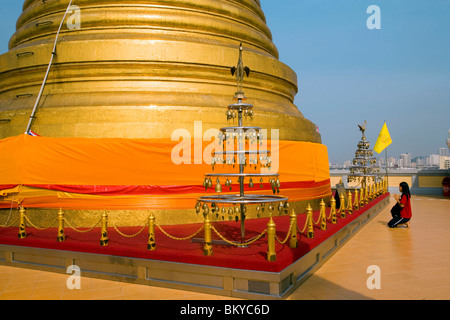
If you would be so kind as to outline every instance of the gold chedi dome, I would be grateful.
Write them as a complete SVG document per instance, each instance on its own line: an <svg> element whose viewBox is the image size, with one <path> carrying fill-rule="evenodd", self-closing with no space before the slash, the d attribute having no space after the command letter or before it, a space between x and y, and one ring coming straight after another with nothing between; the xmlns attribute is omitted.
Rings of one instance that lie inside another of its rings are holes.
<svg viewBox="0 0 450 320"><path fill-rule="evenodd" d="M280 129L280 140L321 142L316 126L304 117L293 102L298 89L296 73L278 59L278 54L258 0L74 0L73 4L79 8L80 27L71 29L65 22L60 33L55 56L32 129L42 135L56 137L77 137L170 138L174 129L185 128L193 133L194 121L203 121L203 130L224 126L224 114L236 90L236 79L230 74L230 68L236 64L239 45L242 41L244 60L253 73L244 79L245 94L258 111L251 121L266 129ZM17 30L10 40L8 52L0 56L0 139L24 133L48 65L57 31L70 0L52 1L25 0L22 13L17 22Z"/></svg>

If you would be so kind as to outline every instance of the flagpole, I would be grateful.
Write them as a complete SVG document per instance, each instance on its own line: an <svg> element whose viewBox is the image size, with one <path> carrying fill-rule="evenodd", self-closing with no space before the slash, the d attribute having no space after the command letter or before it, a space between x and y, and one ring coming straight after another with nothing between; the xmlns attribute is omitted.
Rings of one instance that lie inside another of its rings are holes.
<svg viewBox="0 0 450 320"><path fill-rule="evenodd" d="M73 0L70 0L69 4L66 10L57 32L52 52L52 54L46 73L33 109L28 123L27 128L25 133L29 135L31 128L40 101L43 93L44 88L46 84L49 74L53 61L54 57L56 54L56 47L60 31L71 6L71 4Z"/></svg>
<svg viewBox="0 0 450 320"><path fill-rule="evenodd" d="M386 147L385 150L385 163L386 171L387 187L388 192L389 190L389 184L388 169L388 164L387 149L389 147ZM386 124L386 121L383 122Z"/></svg>
<svg viewBox="0 0 450 320"><path fill-rule="evenodd" d="M387 153L387 146L385 149L385 155L386 171L387 185L387 189L389 189L389 185L388 170L388 162L387 158L388 160Z"/></svg>

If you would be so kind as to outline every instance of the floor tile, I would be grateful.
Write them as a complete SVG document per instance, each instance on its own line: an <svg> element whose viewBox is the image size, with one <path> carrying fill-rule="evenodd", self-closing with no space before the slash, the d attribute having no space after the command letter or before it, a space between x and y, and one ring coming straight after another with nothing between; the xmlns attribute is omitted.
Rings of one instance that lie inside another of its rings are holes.
<svg viewBox="0 0 450 320"><path fill-rule="evenodd" d="M437 197L412 196L413 217L410 229L404 228L390 229L385 225L390 218L390 208L394 202L367 224L293 293L287 298L291 300L352 300L385 299L391 300L406 299L450 299L450 278L448 271L450 262L450 200ZM77 300L123 300L137 299L154 300L179 299L194 300L231 299L226 297L165 288L154 287L92 278L81 278L81 290L69 290L66 285L68 275L6 266L0 266L0 299ZM381 274L381 289L370 290L367 286L367 280L371 274L367 274L367 268L372 265L379 266Z"/></svg>

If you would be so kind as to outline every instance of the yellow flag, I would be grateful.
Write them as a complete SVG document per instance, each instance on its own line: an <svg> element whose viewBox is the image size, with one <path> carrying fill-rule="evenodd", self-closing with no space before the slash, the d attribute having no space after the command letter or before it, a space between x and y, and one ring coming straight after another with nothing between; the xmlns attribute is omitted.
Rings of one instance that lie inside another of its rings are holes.
<svg viewBox="0 0 450 320"><path fill-rule="evenodd" d="M392 143L392 139L391 138L387 127L386 122L385 122L381 130L375 145L374 147L374 151L378 152L376 153L381 153L384 149Z"/></svg>

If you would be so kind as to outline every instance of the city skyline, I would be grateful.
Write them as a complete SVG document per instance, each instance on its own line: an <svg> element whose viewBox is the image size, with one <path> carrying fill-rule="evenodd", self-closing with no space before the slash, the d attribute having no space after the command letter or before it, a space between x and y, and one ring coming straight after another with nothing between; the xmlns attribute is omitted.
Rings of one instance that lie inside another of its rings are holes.
<svg viewBox="0 0 450 320"><path fill-rule="evenodd" d="M280 53L280 60L297 73L299 90L294 102L305 117L317 125L322 136L322 143L327 146L330 161L342 162L352 157L357 143L361 136L357 126L367 120L366 136L373 147L383 124L386 120L393 142L388 148L388 156L409 152L415 156L430 154L445 144L450 126L450 53L450 29L447 25L450 2L443 0L430 1L420 0L376 1L354 0L287 0L280 2L261 0L261 5L274 41ZM15 30L15 24L22 10L23 0L4 0L1 14L0 55L8 50L8 42ZM365 24L371 15L366 12L371 4L379 6L381 14L381 29L369 30Z"/></svg>
<svg viewBox="0 0 450 320"><path fill-rule="evenodd" d="M443 156L448 162L450 159L450 152L448 147L442 147L437 150L437 153L434 153L427 155L412 156L410 152L403 153L397 156L391 156L393 155L387 157L388 167L392 169L395 168L435 168L441 165L440 161ZM330 161L330 168L334 169L339 168L348 168L353 165L351 159L347 159L342 162L336 162ZM381 167L385 167L386 155L378 154L374 153L374 156L377 160L377 164Z"/></svg>

